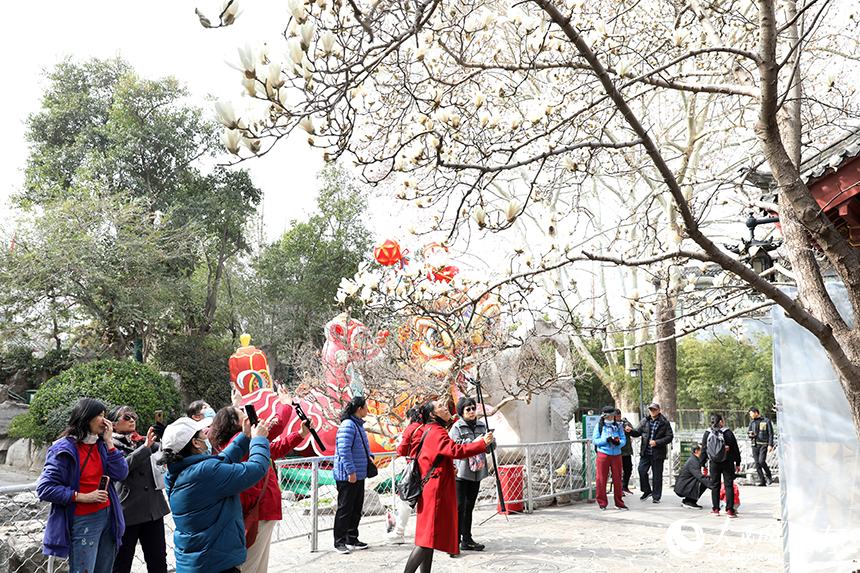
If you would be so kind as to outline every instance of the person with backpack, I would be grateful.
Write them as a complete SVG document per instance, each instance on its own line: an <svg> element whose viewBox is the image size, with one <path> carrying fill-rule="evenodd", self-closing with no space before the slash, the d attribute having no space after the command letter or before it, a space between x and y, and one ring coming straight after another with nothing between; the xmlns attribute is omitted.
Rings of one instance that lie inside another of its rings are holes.
<svg viewBox="0 0 860 573"><path fill-rule="evenodd" d="M487 452L494 439L492 431L486 432L479 441L466 444L458 444L451 439L446 429L453 419L444 401L430 400L421 406L420 411L424 429L421 440L417 459L421 474L427 480L417 503L417 512L415 546L406 563L404 573L415 573L420 567L421 573L430 573L434 549L453 555L460 554L458 538L455 474L453 459L463 459Z"/></svg>
<svg viewBox="0 0 860 573"><path fill-rule="evenodd" d="M644 418L634 430L628 426L623 429L632 437L642 437L640 448L640 459L639 468L640 486L643 492L639 499L644 500L651 496L654 504L660 503L662 495L663 466L667 455L667 447L672 441L674 437L673 431L669 422L660 412L660 406L655 402L648 405L649 416ZM653 488L649 481L648 470L653 472Z"/></svg>
<svg viewBox="0 0 860 573"><path fill-rule="evenodd" d="M774 433L773 426L770 420L760 415L759 411L757 407L751 407L749 410L751 421L748 430L748 434L751 440L752 453L759 480L759 486L764 487L773 483L771 471L767 463L767 455L773 450L774 440Z"/></svg>
<svg viewBox="0 0 860 573"><path fill-rule="evenodd" d="M726 492L733 492L734 476L740 472L741 456L736 438L730 429L726 428L722 416L718 414L713 414L710 419L710 429L705 431L702 440L704 451L702 457L702 465L709 461L712 502L712 515L720 515L720 494L721 476ZM726 495L726 512L729 518L736 518L737 514L734 504L734 496Z"/></svg>
<svg viewBox="0 0 860 573"><path fill-rule="evenodd" d="M601 419L594 431L592 442L597 450L596 473L596 499L600 510L605 510L608 504L606 489L609 473L612 473L615 507L620 510L628 510L622 499L623 491L621 480L621 472L622 468L621 451L622 446L626 444L627 439L624 431L619 423L615 421L616 409L610 405L603 408Z"/></svg>
<svg viewBox="0 0 860 573"><path fill-rule="evenodd" d="M420 413L417 408L409 408L406 412L406 419L409 423L399 438L396 449L397 455L401 457L414 458L417 446L423 433ZM405 533L412 510L412 505L407 501L395 495L395 520L394 527L384 535L385 542L391 544L403 544L405 540Z"/></svg>

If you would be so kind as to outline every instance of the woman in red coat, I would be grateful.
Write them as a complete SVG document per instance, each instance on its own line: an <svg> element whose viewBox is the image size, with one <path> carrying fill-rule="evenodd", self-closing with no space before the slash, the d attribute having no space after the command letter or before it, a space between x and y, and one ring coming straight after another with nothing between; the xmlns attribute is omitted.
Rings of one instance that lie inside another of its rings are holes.
<svg viewBox="0 0 860 573"><path fill-rule="evenodd" d="M434 549L451 554L459 554L458 531L456 525L458 521L454 467L451 461L444 458L461 459L484 453L493 441L493 433L489 432L483 436L483 440L467 444L458 444L450 438L446 429L452 418L451 414L442 402L430 401L421 406L420 412L424 423L423 442L418 458L419 467L423 476L427 474L439 457L443 458L429 478L418 501L415 546L406 564L405 573L413 573L421 566L421 573L430 573Z"/></svg>

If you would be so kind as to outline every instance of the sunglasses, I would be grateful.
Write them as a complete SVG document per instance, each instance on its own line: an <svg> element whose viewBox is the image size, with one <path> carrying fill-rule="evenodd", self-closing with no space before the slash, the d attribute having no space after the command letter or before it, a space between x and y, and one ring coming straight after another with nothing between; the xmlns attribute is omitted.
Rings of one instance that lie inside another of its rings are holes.
<svg viewBox="0 0 860 573"><path fill-rule="evenodd" d="M132 413L127 413L123 414L122 419L126 421L132 421L137 419L138 417L136 414Z"/></svg>
<svg viewBox="0 0 860 573"><path fill-rule="evenodd" d="M464 408L464 412L476 411L476 407L474 406L469 406Z"/></svg>

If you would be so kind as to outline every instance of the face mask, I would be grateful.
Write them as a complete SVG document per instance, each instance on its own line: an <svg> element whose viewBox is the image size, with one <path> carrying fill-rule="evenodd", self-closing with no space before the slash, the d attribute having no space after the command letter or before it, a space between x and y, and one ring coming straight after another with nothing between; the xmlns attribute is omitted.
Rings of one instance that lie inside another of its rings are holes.
<svg viewBox="0 0 860 573"><path fill-rule="evenodd" d="M204 416L206 418L214 418L216 414L216 412L211 408L207 408L201 412Z"/></svg>
<svg viewBox="0 0 860 573"><path fill-rule="evenodd" d="M209 455L207 454L211 454L211 444L208 438L207 437L204 441L206 445L206 449L203 453Z"/></svg>

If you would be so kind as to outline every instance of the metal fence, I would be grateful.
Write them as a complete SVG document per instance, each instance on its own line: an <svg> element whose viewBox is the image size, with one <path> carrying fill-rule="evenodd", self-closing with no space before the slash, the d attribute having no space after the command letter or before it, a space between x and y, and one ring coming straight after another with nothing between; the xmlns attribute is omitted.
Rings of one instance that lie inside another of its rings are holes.
<svg viewBox="0 0 860 573"><path fill-rule="evenodd" d="M589 440L566 441L497 446L496 457L507 511L530 512L541 506L556 502L565 502L593 487L595 455ZM280 460L276 464L281 486L283 519L278 524L272 537L272 543L307 536L311 552L319 549L320 533L332 530L337 501L337 492L331 469L334 457L318 457ZM42 540L50 505L37 499L34 484L0 488L0 573L55 573L69 570L65 559L50 559L42 554ZM394 453L376 455L375 463L379 469L379 476L366 481L362 524L382 523L395 505L394 485L406 466L405 458L395 458ZM478 500L478 506L498 506L495 479L487 479L482 482ZM175 571L172 516L164 517L169 571ZM143 572L147 569L139 545L132 571Z"/></svg>

